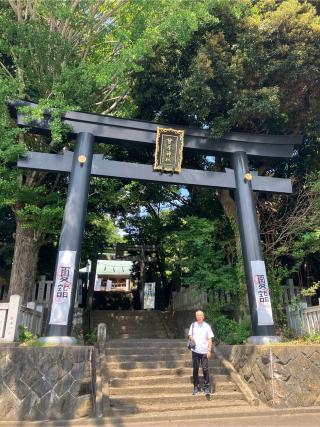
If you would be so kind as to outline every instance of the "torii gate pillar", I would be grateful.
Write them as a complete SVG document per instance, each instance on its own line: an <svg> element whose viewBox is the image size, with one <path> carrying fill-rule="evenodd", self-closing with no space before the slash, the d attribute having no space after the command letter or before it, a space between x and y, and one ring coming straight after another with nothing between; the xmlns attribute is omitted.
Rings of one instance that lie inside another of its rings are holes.
<svg viewBox="0 0 320 427"><path fill-rule="evenodd" d="M252 185L250 176L247 156L245 152L240 151L233 153L232 158L236 184L235 195L238 221L241 241L242 251L246 280L251 318L253 336L249 337L249 342L253 344L260 344L272 341L279 341L279 337L275 336L275 330L272 317L271 304L269 311L265 311L259 307L260 302L270 302L267 281L260 240L260 236L256 214L256 209L253 196Z"/></svg>
<svg viewBox="0 0 320 427"><path fill-rule="evenodd" d="M82 132L77 135L72 164L72 169L70 174L67 199L65 207L62 227L54 276L54 283L52 303L47 326L47 336L40 338L40 341L48 343L60 343L71 344L76 343L76 339L71 337L71 333L74 304L77 283L82 239L84 229L91 172L93 153L94 137L91 133Z"/></svg>

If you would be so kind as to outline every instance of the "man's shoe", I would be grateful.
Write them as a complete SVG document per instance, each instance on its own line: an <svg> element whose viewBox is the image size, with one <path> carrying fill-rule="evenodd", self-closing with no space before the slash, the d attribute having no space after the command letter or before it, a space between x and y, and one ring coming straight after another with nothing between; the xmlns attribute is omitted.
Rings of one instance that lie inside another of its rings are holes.
<svg viewBox="0 0 320 427"><path fill-rule="evenodd" d="M207 386L204 388L204 392L207 397L209 394L209 397L211 393L210 392L210 388L211 387Z"/></svg>
<svg viewBox="0 0 320 427"><path fill-rule="evenodd" d="M192 394L193 396L197 396L198 395L200 391L198 386L194 387Z"/></svg>

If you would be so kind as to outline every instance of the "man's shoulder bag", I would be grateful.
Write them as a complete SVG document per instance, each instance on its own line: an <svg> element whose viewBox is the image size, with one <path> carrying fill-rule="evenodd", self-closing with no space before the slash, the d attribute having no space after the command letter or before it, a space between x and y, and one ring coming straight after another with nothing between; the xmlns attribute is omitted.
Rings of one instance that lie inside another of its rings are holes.
<svg viewBox="0 0 320 427"><path fill-rule="evenodd" d="M193 339L188 339L187 346L188 349L190 350L195 349L196 345ZM193 338L194 323L192 323L192 331L191 335Z"/></svg>

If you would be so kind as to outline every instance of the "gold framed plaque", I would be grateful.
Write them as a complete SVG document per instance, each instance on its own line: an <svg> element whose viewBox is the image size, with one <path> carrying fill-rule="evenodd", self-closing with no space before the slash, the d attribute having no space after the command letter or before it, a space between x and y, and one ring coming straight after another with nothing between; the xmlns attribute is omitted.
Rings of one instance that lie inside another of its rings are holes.
<svg viewBox="0 0 320 427"><path fill-rule="evenodd" d="M183 156L184 136L184 130L179 130L168 128L159 128L158 126L157 131L156 146L155 155L154 170L175 173L173 172L181 173L181 168Z"/></svg>

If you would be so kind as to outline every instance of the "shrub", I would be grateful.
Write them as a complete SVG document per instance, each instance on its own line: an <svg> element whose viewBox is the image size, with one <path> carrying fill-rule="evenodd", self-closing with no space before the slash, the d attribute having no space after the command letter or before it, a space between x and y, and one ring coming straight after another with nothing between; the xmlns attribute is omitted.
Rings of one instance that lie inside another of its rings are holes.
<svg viewBox="0 0 320 427"><path fill-rule="evenodd" d="M85 344L94 345L97 340L97 336L96 331L89 331L84 334L84 338Z"/></svg>
<svg viewBox="0 0 320 427"><path fill-rule="evenodd" d="M233 320L228 318L224 314L219 314L215 317L213 313L208 316L207 315L209 323L213 326L213 330L215 335L214 341L229 344L240 344L244 343L251 333L251 329L249 324L243 322L239 323Z"/></svg>
<svg viewBox="0 0 320 427"><path fill-rule="evenodd" d="M23 325L19 325L19 341L22 343L29 343L36 340L37 338L37 336L32 333L28 328L27 326Z"/></svg>

